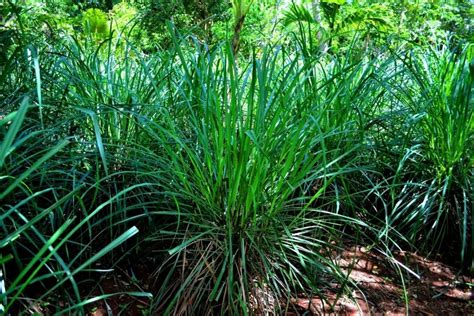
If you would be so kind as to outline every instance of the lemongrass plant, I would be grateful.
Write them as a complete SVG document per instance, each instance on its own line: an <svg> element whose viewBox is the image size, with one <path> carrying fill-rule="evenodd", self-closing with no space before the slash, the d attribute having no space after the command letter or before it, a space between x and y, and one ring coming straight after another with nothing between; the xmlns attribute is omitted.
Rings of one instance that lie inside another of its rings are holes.
<svg viewBox="0 0 474 316"><path fill-rule="evenodd" d="M336 279L344 283L346 277L326 254L342 236L350 240L357 237L344 234L344 226L351 226L355 232L371 228L358 219L334 212L338 199L330 186L355 170L349 166L357 156L354 149L341 150L338 143L329 145L330 138L342 139L353 132L336 121L323 125L325 109L307 97L304 90L311 89L312 71L297 59L280 51L267 50L261 59L254 58L248 67L239 69L234 61L231 48L224 47L209 51L200 46L197 54L184 52L176 41L178 61L172 66L175 72L173 99L159 110L161 120L148 122L146 129L156 138L156 146L144 150L143 155L156 162L150 166L147 182L158 182L170 202L167 223L160 231L148 238L149 242L171 244L166 261L156 272L156 278L160 281L153 311L166 314L209 313L218 310L222 313L252 313L251 304L262 291L274 299L274 306L257 306L271 312L291 309L291 300L297 292L322 295L327 281ZM179 116L171 115L177 106L183 109ZM324 196L324 204L318 200Z"/></svg>

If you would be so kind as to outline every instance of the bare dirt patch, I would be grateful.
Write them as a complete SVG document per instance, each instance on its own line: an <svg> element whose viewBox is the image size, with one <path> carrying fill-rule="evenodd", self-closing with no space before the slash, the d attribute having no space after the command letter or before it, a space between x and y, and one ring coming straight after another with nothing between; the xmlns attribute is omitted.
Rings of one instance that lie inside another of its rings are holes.
<svg viewBox="0 0 474 316"><path fill-rule="evenodd" d="M474 315L474 278L458 274L455 269L441 262L427 259L414 253L406 252L395 253L394 257L390 259L375 251L369 251L362 247L356 246L347 249L339 254L335 260L357 286L359 290L351 294L352 298L347 297L334 301L337 297L335 293L328 291L326 304L319 298L297 298L294 303L304 312L315 315L324 314L351 315L408 315ZM397 270L396 265L402 268L403 282ZM402 265L409 269L411 273L401 266Z"/></svg>
<svg viewBox="0 0 474 316"><path fill-rule="evenodd" d="M327 290L325 294L325 301L318 297L297 297L291 301L296 310L285 314L289 316L300 315L407 315L474 315L474 277L459 274L455 268L436 260L429 260L415 253L407 252L398 252L390 259L375 250L370 251L361 246L348 247L334 258L335 262L346 272L358 288L349 295L337 295L338 284L334 284L334 290ZM132 276L124 270L119 269L115 275L100 280L99 285L101 294L106 293L146 290L153 287L152 271L148 271L146 264L135 267L136 275ZM134 298L127 295L118 295L92 305L88 310L90 316L120 315L142 315L149 307L149 303L146 299ZM397 270L396 265L401 267L403 282ZM403 264L407 269L402 268Z"/></svg>

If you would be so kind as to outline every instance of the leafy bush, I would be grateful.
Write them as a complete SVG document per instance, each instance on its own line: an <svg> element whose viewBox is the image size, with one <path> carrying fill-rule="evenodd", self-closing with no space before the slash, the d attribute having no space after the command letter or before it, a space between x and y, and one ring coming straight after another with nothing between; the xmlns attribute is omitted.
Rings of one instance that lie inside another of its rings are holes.
<svg viewBox="0 0 474 316"><path fill-rule="evenodd" d="M109 28L108 25L108 19L106 13L98 9L87 9L83 14L82 19L82 23L85 33L90 35L101 36L103 37L106 36Z"/></svg>

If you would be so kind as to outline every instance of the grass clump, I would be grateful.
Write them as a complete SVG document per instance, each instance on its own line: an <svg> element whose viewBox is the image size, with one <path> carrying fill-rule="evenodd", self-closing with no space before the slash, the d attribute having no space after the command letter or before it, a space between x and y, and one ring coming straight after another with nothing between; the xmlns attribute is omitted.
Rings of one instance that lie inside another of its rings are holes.
<svg viewBox="0 0 474 316"><path fill-rule="evenodd" d="M149 238L159 241L169 239L173 246L168 252L170 256L158 272L166 281L162 283L157 301L157 309L165 308L165 313L209 313L218 306L221 311L232 313L248 313L249 302L255 287L268 287L277 301L286 298L287 304L295 291L319 292L318 288L327 280L325 274L341 279L343 273L324 255L331 247L330 242L339 239L343 225L364 226L360 221L318 207L318 198L326 193L333 180L349 171L342 166L335 168L346 153L334 153L324 145L336 130L322 131L313 104L307 101L302 91L310 77L306 68L298 66L299 60L271 50L241 71L237 68L229 48L225 47L212 51L199 51L196 57L178 50L179 59L174 67L178 81L174 86L179 87L169 107L184 107L179 117L169 115L167 106L163 107L163 119L159 122L150 122L148 128L162 146L143 156L152 156L160 169L150 182L159 182L168 198L174 202L169 213L173 218L166 228Z"/></svg>

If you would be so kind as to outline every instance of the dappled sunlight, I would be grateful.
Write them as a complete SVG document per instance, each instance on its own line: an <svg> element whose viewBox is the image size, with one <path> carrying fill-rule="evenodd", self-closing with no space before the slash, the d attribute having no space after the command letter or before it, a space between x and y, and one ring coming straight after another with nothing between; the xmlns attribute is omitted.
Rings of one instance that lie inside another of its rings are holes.
<svg viewBox="0 0 474 316"><path fill-rule="evenodd" d="M474 142L472 0L353 0L47 0L0 0L0 315L143 315L335 315L474 314L474 251L472 233Z"/></svg>

